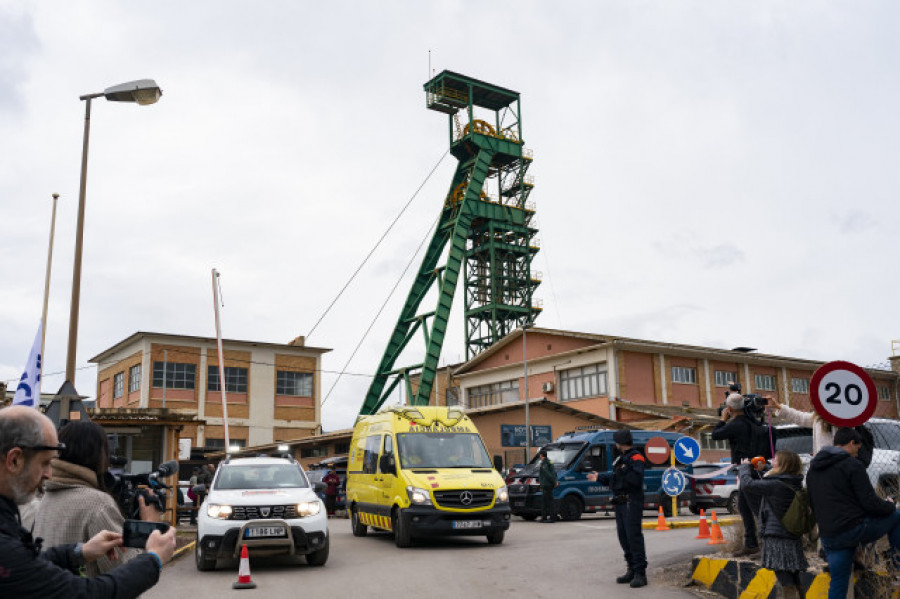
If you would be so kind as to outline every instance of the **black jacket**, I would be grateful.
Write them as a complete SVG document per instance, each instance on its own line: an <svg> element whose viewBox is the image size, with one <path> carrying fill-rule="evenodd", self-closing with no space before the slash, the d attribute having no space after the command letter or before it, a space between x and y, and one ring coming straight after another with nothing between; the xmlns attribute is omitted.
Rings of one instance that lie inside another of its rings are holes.
<svg viewBox="0 0 900 599"><path fill-rule="evenodd" d="M155 559L148 554L142 554L104 575L94 578L83 578L73 572L82 565L73 552L76 545L64 545L49 548L41 552L40 543L32 539L31 534L21 526L18 508L10 499L0 495L0 597L22 599L34 598L55 599L135 598L155 584L159 578L159 570Z"/></svg>
<svg viewBox="0 0 900 599"><path fill-rule="evenodd" d="M712 440L725 440L729 441L731 452L731 460L733 464L739 464L744 459L750 459L756 456L751 455L752 441L752 424L744 414L739 414L727 421L720 421L715 427L711 434Z"/></svg>
<svg viewBox="0 0 900 599"><path fill-rule="evenodd" d="M609 484L614 495L628 495L635 498L642 497L644 492L644 481L645 459L639 450L632 448L619 457L614 461L611 473L600 473L597 480L603 484Z"/></svg>
<svg viewBox="0 0 900 599"><path fill-rule="evenodd" d="M552 489L555 487L558 480L555 468L549 460L550 459L545 459L540 462L539 475L539 484L542 489Z"/></svg>
<svg viewBox="0 0 900 599"><path fill-rule="evenodd" d="M811 461L807 479L807 487L812 508L819 527L820 536L827 538L836 536L859 525L865 517L883 517L891 515L896 508L893 502L878 498L871 484L865 469L860 461L851 457L849 453L837 447L831 446L822 449Z"/></svg>
<svg viewBox="0 0 900 599"><path fill-rule="evenodd" d="M786 530L781 523L781 519L787 511L794 499L795 493L802 488L803 477L799 475L781 474L768 476L761 478L754 477L752 466L748 464L744 464L739 467L740 489L756 495L762 498L759 514L760 519L759 534L764 537L775 537L793 539L798 539Z"/></svg>

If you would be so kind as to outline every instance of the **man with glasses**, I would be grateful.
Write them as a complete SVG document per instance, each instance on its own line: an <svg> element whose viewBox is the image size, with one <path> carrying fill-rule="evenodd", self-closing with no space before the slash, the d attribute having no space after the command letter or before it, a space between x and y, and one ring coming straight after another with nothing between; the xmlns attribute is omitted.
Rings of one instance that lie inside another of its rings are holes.
<svg viewBox="0 0 900 599"><path fill-rule="evenodd" d="M834 446L827 446L818 452L811 462L807 478L807 488L829 567L831 578L828 597L844 599L847 595L855 550L858 545L874 542L884 535L888 536L895 567L900 549L900 514L893 501L880 499L875 493L864 466L857 458L862 442L860 434L852 428L839 428L834 435Z"/></svg>
<svg viewBox="0 0 900 599"><path fill-rule="evenodd" d="M114 559L116 547L122 546L122 535L108 531L102 531L85 543L52 547L42 550L40 538L35 539L21 524L18 506L26 503L51 475L51 462L63 447L58 442L56 431L51 421L33 407L15 406L0 410L0 597L34 598L127 598L136 597L157 583L163 564L170 560L175 548L175 528L171 528L164 534L154 531L146 542L146 552L108 573L95 578L83 578L77 574L78 567L105 554Z"/></svg>

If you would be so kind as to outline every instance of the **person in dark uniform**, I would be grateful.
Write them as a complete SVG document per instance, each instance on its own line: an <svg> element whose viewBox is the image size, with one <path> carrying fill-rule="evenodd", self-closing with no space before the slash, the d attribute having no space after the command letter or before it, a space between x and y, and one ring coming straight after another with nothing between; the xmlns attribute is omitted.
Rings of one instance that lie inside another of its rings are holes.
<svg viewBox="0 0 900 599"><path fill-rule="evenodd" d="M554 507L553 491L558 484L556 472L554 467L548 458L546 450L541 450L538 455L541 459L539 473L539 483L542 495L541 522L556 522L556 517Z"/></svg>
<svg viewBox="0 0 900 599"><path fill-rule="evenodd" d="M629 583L632 588L647 586L646 570L647 564L644 540L641 526L644 498L644 480L645 458L634 446L633 438L630 430L624 429L614 432L613 439L620 454L614 462L611 473L592 472L588 479L610 485L613 497L612 502L615 506L616 525L619 541L624 553L627 569L625 574L616 578L616 582L622 584Z"/></svg>

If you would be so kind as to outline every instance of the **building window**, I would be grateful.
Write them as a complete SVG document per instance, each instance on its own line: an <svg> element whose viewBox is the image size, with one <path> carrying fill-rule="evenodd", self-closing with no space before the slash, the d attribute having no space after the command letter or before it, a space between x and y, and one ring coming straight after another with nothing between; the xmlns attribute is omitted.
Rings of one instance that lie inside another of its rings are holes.
<svg viewBox="0 0 900 599"><path fill-rule="evenodd" d="M792 392L797 393L809 394L809 379L805 378L791 378L791 384Z"/></svg>
<svg viewBox="0 0 900 599"><path fill-rule="evenodd" d="M307 397L312 397L313 393L313 376L311 373L284 371L278 371L276 381L276 394L281 395Z"/></svg>
<svg viewBox="0 0 900 599"><path fill-rule="evenodd" d="M890 400L891 396L890 387L886 386L883 386L878 388L878 395L880 400Z"/></svg>
<svg viewBox="0 0 900 599"><path fill-rule="evenodd" d="M445 405L449 406L453 406L460 405L460 387L450 387L445 390Z"/></svg>
<svg viewBox="0 0 900 599"><path fill-rule="evenodd" d="M722 371L715 371L714 376L714 382L715 386L720 387L726 387L738 381L736 372Z"/></svg>
<svg viewBox="0 0 900 599"><path fill-rule="evenodd" d="M693 384L697 384L697 374L695 368L672 366L672 380L674 383Z"/></svg>
<svg viewBox="0 0 900 599"><path fill-rule="evenodd" d="M163 370L165 365L165 387L172 389L188 389L192 390L195 388L196 368L196 364L190 364L156 361L153 366L153 388L163 388Z"/></svg>
<svg viewBox="0 0 900 599"><path fill-rule="evenodd" d="M324 445L319 447L307 447L301 449L301 457L304 458L327 457L328 453L328 449Z"/></svg>
<svg viewBox="0 0 900 599"><path fill-rule="evenodd" d="M713 440L710 432L705 432L700 434L701 447L702 449L717 450L728 450L729 448L728 440Z"/></svg>
<svg viewBox="0 0 900 599"><path fill-rule="evenodd" d="M595 364L579 368L564 370L559 371L560 391L560 400L565 401L583 398L603 396L608 394L607 383L607 372L605 364Z"/></svg>
<svg viewBox="0 0 900 599"><path fill-rule="evenodd" d="M469 408L475 408L511 402L519 400L519 394L518 381L514 380L469 388L467 392Z"/></svg>
<svg viewBox="0 0 900 599"><path fill-rule="evenodd" d="M758 375L754 375L754 386L757 391L776 391L776 378L772 375Z"/></svg>
<svg viewBox="0 0 900 599"><path fill-rule="evenodd" d="M222 449L226 449L225 442L224 438L207 438L205 442L207 448ZM236 446L242 448L246 447L246 439L239 439L231 438L229 441L232 446Z"/></svg>
<svg viewBox="0 0 900 599"><path fill-rule="evenodd" d="M141 370L141 364L133 365L129 370L129 393L134 392L140 390Z"/></svg>
<svg viewBox="0 0 900 599"><path fill-rule="evenodd" d="M248 382L248 371L246 368L234 367L229 367L225 367L226 392L235 393L247 393ZM219 378L219 370L218 366L208 366L208 390L213 391L220 391Z"/></svg>
<svg viewBox="0 0 900 599"><path fill-rule="evenodd" d="M335 455L345 454L349 453L350 445L348 441L343 443L337 443L334 447L334 451Z"/></svg>
<svg viewBox="0 0 900 599"><path fill-rule="evenodd" d="M124 393L124 372L114 374L113 381L113 397L116 398L122 397Z"/></svg>

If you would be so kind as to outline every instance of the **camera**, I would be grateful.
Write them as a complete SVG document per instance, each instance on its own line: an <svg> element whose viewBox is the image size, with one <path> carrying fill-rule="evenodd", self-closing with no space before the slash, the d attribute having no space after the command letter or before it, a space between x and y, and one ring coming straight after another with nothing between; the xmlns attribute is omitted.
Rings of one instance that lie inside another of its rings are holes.
<svg viewBox="0 0 900 599"><path fill-rule="evenodd" d="M172 488L159 479L171 477L178 471L178 462L173 460L162 464L153 472L138 474L119 474L107 473L107 486L110 492L115 499L124 518L129 519L140 519L138 498L143 497L146 505L154 505L159 512L165 512L168 493Z"/></svg>
<svg viewBox="0 0 900 599"><path fill-rule="evenodd" d="M743 411L748 418L762 424L764 418L765 410L768 405L768 399L757 394L747 394L743 396Z"/></svg>
<svg viewBox="0 0 900 599"><path fill-rule="evenodd" d="M123 527L123 546L127 547L144 549L146 546L146 542L154 530L158 530L162 533L168 532L169 524L158 522L149 522L137 520L125 520Z"/></svg>

